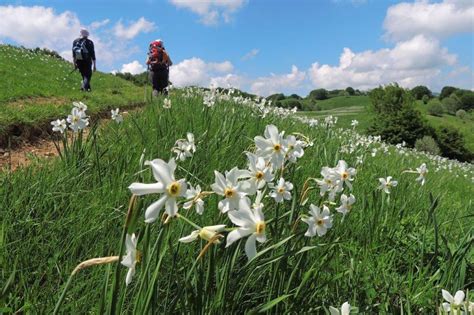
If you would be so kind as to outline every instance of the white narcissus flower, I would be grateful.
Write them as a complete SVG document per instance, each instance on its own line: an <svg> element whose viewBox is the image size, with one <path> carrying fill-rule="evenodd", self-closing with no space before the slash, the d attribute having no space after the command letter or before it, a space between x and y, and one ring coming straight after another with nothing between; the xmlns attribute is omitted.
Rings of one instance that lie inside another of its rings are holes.
<svg viewBox="0 0 474 315"><path fill-rule="evenodd" d="M252 153L247 153L248 161L248 173L244 171L242 177L247 178L253 192L257 190L263 189L267 183L269 183L273 180L274 176L272 173L271 167L265 162L264 158L258 156Z"/></svg>
<svg viewBox="0 0 474 315"><path fill-rule="evenodd" d="M286 152L286 144L283 138L284 131L280 134L276 126L272 125L267 125L264 134L265 137L260 136L256 136L254 139L257 149L256 154L271 162L274 168L279 168L283 166L285 156Z"/></svg>
<svg viewBox="0 0 474 315"><path fill-rule="evenodd" d="M67 116L67 121L70 125L69 126L74 132L78 132L80 130L84 129L85 127L89 125L89 123L88 119L83 112L79 111L79 109L75 107L71 110L71 114Z"/></svg>
<svg viewBox="0 0 474 315"><path fill-rule="evenodd" d="M171 100L169 98L165 98L163 104L163 108L168 109L172 108L171 107Z"/></svg>
<svg viewBox="0 0 474 315"><path fill-rule="evenodd" d="M201 189L200 185L197 185L194 189L190 184L190 188L186 191L186 197L188 201L184 203L183 208L186 209L190 209L194 204L195 206L196 212L200 215L202 215L204 210L204 201L200 198L201 194Z"/></svg>
<svg viewBox="0 0 474 315"><path fill-rule="evenodd" d="M156 193L162 194L159 200L151 204L145 211L145 222L149 223L153 222L157 219L162 208L165 206L165 211L170 217L174 217L178 213L178 208L176 200L179 197L185 197L187 186L185 179L176 180L174 174L176 167L176 163L174 159L172 159L167 163L159 158L152 161L146 161L144 165L150 165L155 179L157 182L152 184L140 183L133 183L128 187L132 193L139 196Z"/></svg>
<svg viewBox="0 0 474 315"><path fill-rule="evenodd" d="M347 163L343 160L339 160L337 165L333 170L337 175L337 177L339 185L339 191L342 191L344 182L352 191L352 185L350 182L354 180L353 176L356 175L356 169L352 168L348 168L348 167Z"/></svg>
<svg viewBox="0 0 474 315"><path fill-rule="evenodd" d="M340 310L334 307L330 306L329 308L331 315L349 315L350 313L350 305L348 302L344 302L346 303L343 303Z"/></svg>
<svg viewBox="0 0 474 315"><path fill-rule="evenodd" d="M349 198L347 195L343 194L342 194L340 199L341 203L340 207L336 208L336 211L342 213L344 216L351 211L352 207L356 200L354 196L355 195L350 194Z"/></svg>
<svg viewBox="0 0 474 315"><path fill-rule="evenodd" d="M266 226L262 209L264 207L261 205L251 209L250 205L250 201L247 197L240 200L239 210L229 211L228 214L230 220L239 227L228 234L227 239L226 248L236 241L244 237L249 236L245 244L245 252L249 260L253 259L257 255L256 245L256 241L262 243L266 241L266 236L265 232Z"/></svg>
<svg viewBox="0 0 474 315"><path fill-rule="evenodd" d="M87 105L81 102L73 102L74 109L75 108L77 108L83 115L83 116L87 115L85 113L88 107L87 106Z"/></svg>
<svg viewBox="0 0 474 315"><path fill-rule="evenodd" d="M334 201L336 193L337 193L340 186L338 183L338 180L333 169L326 166L322 168L321 174L324 178L321 180L315 180L318 185L320 189L320 196L324 196L327 191L329 194L329 199L330 201Z"/></svg>
<svg viewBox="0 0 474 315"><path fill-rule="evenodd" d="M182 161L189 157L192 157L193 155L196 151L196 147L194 141L194 135L188 131L187 136L187 140L183 139L180 139L176 141L175 146L172 150L176 155L177 153L177 158Z"/></svg>
<svg viewBox="0 0 474 315"><path fill-rule="evenodd" d="M445 301L442 305L443 309L445 312L450 312L454 309L456 309L461 315L460 308L464 302L465 294L463 291L459 290L455 293L454 297L447 291L443 289L442 290L442 295L446 302ZM455 314L457 313L456 311Z"/></svg>
<svg viewBox="0 0 474 315"><path fill-rule="evenodd" d="M220 241L216 236L225 229L226 225L216 225L212 226L207 226L202 228L198 230L194 230L190 235L180 238L179 241L185 243L189 243L196 240L199 237L204 240L208 241L208 242L212 240L213 245L214 244L218 244L221 242Z"/></svg>
<svg viewBox="0 0 474 315"><path fill-rule="evenodd" d="M393 177L389 176L385 179L386 178L379 178L380 185L379 185L378 189L380 189L384 191L385 193L390 194L390 190L392 187L396 187L398 185L398 181L392 180L392 178Z"/></svg>
<svg viewBox="0 0 474 315"><path fill-rule="evenodd" d="M127 234L125 242L126 248L126 255L122 258L121 264L129 268L128 272L126 276L126 285L129 285L135 273L135 267L137 262L140 262L141 256L140 252L136 249L138 241L134 233L133 235Z"/></svg>
<svg viewBox="0 0 474 315"><path fill-rule="evenodd" d="M351 126L354 128L360 123L356 120L352 120L351 122Z"/></svg>
<svg viewBox="0 0 474 315"><path fill-rule="evenodd" d="M119 112L119 108L114 109L116 110L112 109L111 112L111 119L118 123L122 123L123 121L123 117Z"/></svg>
<svg viewBox="0 0 474 315"><path fill-rule="evenodd" d="M54 131L52 132L60 132L61 134L64 133L65 129L67 128L66 124L66 120L64 119L57 119L56 121L52 121L51 124L53 126L52 130Z"/></svg>
<svg viewBox="0 0 474 315"><path fill-rule="evenodd" d="M296 137L292 135L291 135L287 137L286 142L287 148L286 157L290 162L295 163L299 157L300 159L304 154L303 145L306 143L304 142L296 139Z"/></svg>
<svg viewBox="0 0 474 315"><path fill-rule="evenodd" d="M424 184L426 180L426 175L428 172L428 170L425 163L424 163L418 168L416 168L417 172L418 172L419 176L416 180L416 181L420 182L421 185L425 185Z"/></svg>
<svg viewBox="0 0 474 315"><path fill-rule="evenodd" d="M240 200L246 196L250 188L248 183L244 182L237 182L242 172L235 167L229 171L225 171L225 177L219 172L215 170L215 183L211 185L212 190L217 194L225 197L225 199L221 200L218 205L219 210L223 213L232 210L236 210L239 208L239 204Z"/></svg>
<svg viewBox="0 0 474 315"><path fill-rule="evenodd" d="M316 235L321 236L325 235L328 229L332 227L332 216L330 215L330 211L328 207L324 205L322 213L320 208L312 204L310 206L310 216L302 218L302 221L308 224L308 229L304 236L312 237Z"/></svg>
<svg viewBox="0 0 474 315"><path fill-rule="evenodd" d="M293 184L289 182L287 182L282 178L280 178L278 183L279 184L275 186L273 183L269 184L269 187L273 189L270 193L270 197L274 198L277 203L280 203L284 201L282 200L291 200L291 194L290 192L293 188Z"/></svg>

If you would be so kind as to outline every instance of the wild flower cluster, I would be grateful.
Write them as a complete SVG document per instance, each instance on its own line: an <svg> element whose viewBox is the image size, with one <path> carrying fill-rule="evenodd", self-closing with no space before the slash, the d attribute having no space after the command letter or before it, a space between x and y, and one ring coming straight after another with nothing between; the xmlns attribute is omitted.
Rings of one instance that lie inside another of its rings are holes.
<svg viewBox="0 0 474 315"><path fill-rule="evenodd" d="M244 250L249 262L259 256L257 243L265 244L269 242L267 235L269 230L278 230L278 219L291 214L292 210L279 214L277 209L286 203L285 209L291 208L293 203L305 208L307 212L292 218L294 228L284 237L291 237L298 233L298 224L303 224L305 237L324 237L336 223L335 217L340 215L342 220L351 213L356 203L353 187L358 170L342 159L334 166L322 167L319 177L308 178L302 187L296 187L289 181L299 159L303 158L307 148L313 145L313 141L299 133L287 135L274 125L267 125L263 135L254 136L252 150L245 152L248 166L244 169L234 167L229 170L214 170L214 182L204 186L176 176L178 164L191 158L199 148L193 133L188 132L185 139L177 139L171 151L176 157L166 161L159 158L143 162L151 168L154 183L133 182L129 187L133 197L150 195L158 197L144 209L144 222L148 225L161 219L166 225L175 220L183 220L191 229L175 241L191 243L201 239L207 243L197 257L202 257L211 246L219 244L225 240L225 247L229 248L241 239L245 239ZM314 128L324 128L345 142L340 152L358 155L356 165L364 163L367 156L376 156L377 152L405 154L412 152L401 145L393 147L381 142L380 137L362 136L351 130L336 129L337 117L327 117L322 123L295 115L294 117ZM201 96L205 108L215 106L222 101L232 102L254 109L256 115L263 117L269 115L292 117L295 110L289 110L270 106L265 99L250 99L232 95L232 91L221 93L215 89L204 91L190 88L184 90L184 97L189 98ZM126 286L132 282L142 255L138 249L140 236L129 230L125 238L126 254L121 257L116 256L128 270L125 280ZM465 311L473 307L471 302L464 302L464 293L457 292L454 298L443 290L443 296L448 303L443 304L443 310L447 312L464 307ZM220 221L207 226L200 226L184 215L182 210L194 209L199 216L208 211ZM388 194L397 186L398 181L390 176L378 179L379 184L373 186ZM428 168L425 162L415 170L409 169L404 172L418 174L416 181L423 186L427 180ZM349 314L352 308L346 301L340 309L330 307L331 314ZM282 235L271 233L271 243L277 243ZM171 100L166 97L163 108L171 108ZM214 203L209 201L212 195L217 199L217 207L211 207ZM86 117L77 114L78 109L72 111L81 119ZM317 190L319 194L309 196L312 190ZM111 115L117 118L118 110ZM354 129L358 123L353 122ZM80 124L77 129L84 128ZM314 202L307 204L310 199ZM453 162L458 167L463 167Z"/></svg>
<svg viewBox="0 0 474 315"><path fill-rule="evenodd" d="M57 132L64 133L68 126L75 133L86 128L89 124L89 118L86 112L88 106L81 102L73 102L73 107L71 111L70 115L68 115L66 119L58 119L51 122L52 127L53 125L52 131ZM65 125L67 121L68 125Z"/></svg>

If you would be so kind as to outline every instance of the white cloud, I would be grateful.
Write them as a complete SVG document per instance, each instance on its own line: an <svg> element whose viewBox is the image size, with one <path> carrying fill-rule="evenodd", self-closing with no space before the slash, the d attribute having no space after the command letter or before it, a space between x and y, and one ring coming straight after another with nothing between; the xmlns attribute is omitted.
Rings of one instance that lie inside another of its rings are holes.
<svg viewBox="0 0 474 315"><path fill-rule="evenodd" d="M304 81L306 77L305 72L299 71L297 67L293 64L291 71L291 73L280 75L271 74L270 76L257 78L251 85L250 89L252 93L259 94L257 95L267 96L271 94L283 92L288 91L288 89L298 89Z"/></svg>
<svg viewBox="0 0 474 315"><path fill-rule="evenodd" d="M426 0L409 3L405 2L389 7L384 21L385 37L391 40L397 41L409 39L416 35L423 34L423 35L438 38L444 38L459 33L470 33L474 32L474 1L470 0L445 0L439 3L432 3Z"/></svg>
<svg viewBox="0 0 474 315"><path fill-rule="evenodd" d="M194 57L189 59L186 59L175 65L170 68L170 81L176 86L180 87L193 85L206 87L210 85L214 77L216 82L223 82L223 78L231 72L234 68L231 62L225 61L220 63L210 62L206 62L199 58Z"/></svg>
<svg viewBox="0 0 474 315"><path fill-rule="evenodd" d="M109 19L93 22L89 25L83 24L74 12L68 11L58 13L52 8L40 6L17 6L9 5L7 6L0 6L0 40L9 40L17 44L30 48L39 47L51 49L59 52L62 57L70 61L72 60L71 51L72 41L79 36L79 32L82 26L88 28L91 33L90 39L94 42L99 69L103 66L112 66L115 62L128 57L139 50L137 46L131 44L128 40L132 38L140 32L146 31L155 25L142 18L131 24L128 30L119 22L112 31L117 31L117 26L122 25L122 29L118 26L119 34L121 30L124 36L124 41L118 41L110 37L110 29L103 29L110 23Z"/></svg>
<svg viewBox="0 0 474 315"><path fill-rule="evenodd" d="M40 6L34 6L30 7L8 5L10 6L0 6L0 38L12 40L19 44L29 47L45 47L61 51L69 49L74 37L79 35L81 24L78 18L74 13L67 11L60 14L56 14L53 9Z"/></svg>
<svg viewBox="0 0 474 315"><path fill-rule="evenodd" d="M169 0L172 4L179 8L184 8L192 11L200 16L200 20L203 24L208 25L214 25L218 23L221 19L225 22L230 22L231 18L231 15L241 7L243 6L246 0L177 0Z"/></svg>
<svg viewBox="0 0 474 315"><path fill-rule="evenodd" d="M133 74L133 75L142 73L146 71L146 68L140 63L136 60L135 60L130 63L124 64L123 64L120 72L123 73L129 73Z"/></svg>
<svg viewBox="0 0 474 315"><path fill-rule="evenodd" d="M258 49L253 49L250 51L241 58L241 59L245 61L248 60L255 58L258 54L260 50Z"/></svg>
<svg viewBox="0 0 474 315"><path fill-rule="evenodd" d="M225 87L223 88L231 87L235 88L240 89L247 83L247 79L241 76L234 74L228 74L224 76L212 77L210 81L210 85L218 87Z"/></svg>
<svg viewBox="0 0 474 315"><path fill-rule="evenodd" d="M441 69L445 66L453 66L456 62L456 56L448 52L446 48L441 47L438 41L419 35L407 41L397 43L395 47L391 49L386 48L375 51L370 50L357 53L352 52L349 48L345 48L340 58L339 65L333 66L314 63L309 71L310 79L315 87L332 89L350 86L361 89L368 89L383 84L398 82L401 86L410 87L419 84L429 84L441 73Z"/></svg>
<svg viewBox="0 0 474 315"><path fill-rule="evenodd" d="M155 29L155 24L147 20L143 17L140 17L137 21L133 22L126 26L120 21L115 25L114 29L114 33L116 37L123 38L127 40L130 40L137 36L140 32L146 33L150 32Z"/></svg>
<svg viewBox="0 0 474 315"><path fill-rule="evenodd" d="M110 20L109 19L105 19L101 21L96 21L90 24L88 28L89 28L90 31L93 31L103 27L109 24Z"/></svg>

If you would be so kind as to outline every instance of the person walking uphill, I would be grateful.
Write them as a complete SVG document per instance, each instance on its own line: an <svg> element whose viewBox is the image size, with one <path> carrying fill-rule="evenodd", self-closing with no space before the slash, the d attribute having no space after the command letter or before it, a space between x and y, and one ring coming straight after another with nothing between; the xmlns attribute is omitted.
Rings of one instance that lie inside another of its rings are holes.
<svg viewBox="0 0 474 315"><path fill-rule="evenodd" d="M94 47L94 43L89 39L88 40L89 32L85 29L81 29L80 33L80 37L74 40L72 46L73 61L75 66L80 72L82 76L82 85L81 90L90 92L91 88L90 83L92 75L92 69L95 73L96 69L96 59Z"/></svg>
<svg viewBox="0 0 474 315"><path fill-rule="evenodd" d="M167 95L167 89L169 78L169 67L173 64L167 52L164 47L163 41L159 39L150 43L148 57L146 63L150 72L150 79L152 83L153 87L153 96L156 96L160 93Z"/></svg>

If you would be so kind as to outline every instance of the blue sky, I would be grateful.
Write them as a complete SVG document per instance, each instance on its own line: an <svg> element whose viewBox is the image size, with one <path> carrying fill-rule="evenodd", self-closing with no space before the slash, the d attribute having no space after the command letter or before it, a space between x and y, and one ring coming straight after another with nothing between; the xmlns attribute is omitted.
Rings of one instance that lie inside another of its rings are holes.
<svg viewBox="0 0 474 315"><path fill-rule="evenodd" d="M278 92L306 95L311 89L323 87L330 89L348 87L369 89L381 84L396 82L409 88L422 83L438 92L444 84L474 89L473 64L474 1L468 0L409 1L381 0L205 0L81 1L75 0L67 1L52 0L48 1L0 1L0 42L34 47L39 46L56 50L69 59L70 44L82 27L88 28L97 47L98 68L102 71L126 71L136 73L143 71L148 42L162 37L174 63L170 76L174 85L233 86L262 95Z"/></svg>

